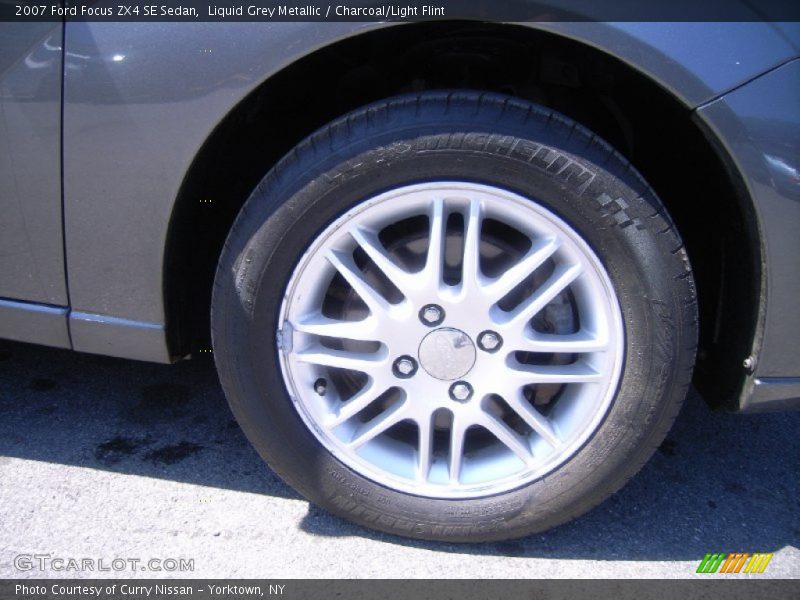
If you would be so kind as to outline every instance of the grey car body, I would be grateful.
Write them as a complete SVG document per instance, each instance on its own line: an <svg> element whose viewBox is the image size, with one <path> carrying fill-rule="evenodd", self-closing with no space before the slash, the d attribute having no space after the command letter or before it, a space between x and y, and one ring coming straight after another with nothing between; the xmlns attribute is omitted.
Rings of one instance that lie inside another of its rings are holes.
<svg viewBox="0 0 800 600"><path fill-rule="evenodd" d="M448 22L391 25L376 23L4 23L0 28L0 337L139 360L170 362L208 349L208 298L215 264L226 230L252 188L278 158L323 123L371 100L407 90L465 85L524 94L581 120L613 121L603 133L645 174L675 218L697 274L701 334L696 382L711 404L738 411L800 407L800 130L800 28L797 24L753 23L611 23L567 22L511 24ZM680 123L680 129L659 128L660 121Z"/></svg>

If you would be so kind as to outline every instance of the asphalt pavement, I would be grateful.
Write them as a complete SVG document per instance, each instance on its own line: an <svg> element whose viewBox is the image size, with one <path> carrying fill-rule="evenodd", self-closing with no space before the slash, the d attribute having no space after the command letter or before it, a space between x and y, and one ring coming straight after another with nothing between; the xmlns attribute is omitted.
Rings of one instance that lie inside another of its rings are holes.
<svg viewBox="0 0 800 600"><path fill-rule="evenodd" d="M164 577L238 578L381 577L389 578L694 577L699 561L709 552L775 552L764 575L729 575L724 577L800 577L800 413L738 415L710 411L698 394L692 392L670 435L643 470L623 490L584 517L547 532L516 541L476 545L419 542L374 532L337 519L305 501L273 474L248 445L225 403L210 356L169 366L80 354L0 340L0 577ZM91 561L95 571L69 571L70 559ZM97 571L117 558L126 562L123 571ZM181 560L187 571L167 571Z"/></svg>

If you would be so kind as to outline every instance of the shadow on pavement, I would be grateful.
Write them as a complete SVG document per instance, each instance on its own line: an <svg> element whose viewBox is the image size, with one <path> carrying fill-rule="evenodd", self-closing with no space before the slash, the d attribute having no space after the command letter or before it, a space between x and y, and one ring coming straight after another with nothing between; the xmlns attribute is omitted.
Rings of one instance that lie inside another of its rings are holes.
<svg viewBox="0 0 800 600"><path fill-rule="evenodd" d="M420 542L382 534L340 521L311 504L301 526L308 533L324 536L358 536L437 551L508 556L608 560L695 560L707 552L774 551L787 546L800 546L800 413L737 415L709 411L697 394L691 394L671 433L644 469L620 492L582 518L545 533L510 542L470 545ZM230 412L218 384L212 360L206 357L169 366L136 362L0 341L0 474L8 456L295 499L300 497L267 468L244 438Z"/></svg>

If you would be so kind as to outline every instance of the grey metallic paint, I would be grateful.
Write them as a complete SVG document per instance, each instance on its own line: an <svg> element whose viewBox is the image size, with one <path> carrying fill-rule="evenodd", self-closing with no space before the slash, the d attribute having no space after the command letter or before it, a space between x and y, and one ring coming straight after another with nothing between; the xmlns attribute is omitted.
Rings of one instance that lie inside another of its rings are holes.
<svg viewBox="0 0 800 600"><path fill-rule="evenodd" d="M64 274L61 211L61 94L62 72L62 26L51 23L0 23L0 208L0 297L57 305L67 305L67 294Z"/></svg>
<svg viewBox="0 0 800 600"><path fill-rule="evenodd" d="M67 56L64 106L65 198L68 274L74 310L156 324L165 323L161 276L170 214L186 171L211 131L235 105L267 78L315 49L382 25L343 23L201 23L122 24L70 22L66 29ZM674 24L626 23L556 23L531 25L583 40L614 54L647 73L690 107L707 101L793 56L793 50L784 39L763 23ZM104 352L105 339L86 337L75 349L93 352ZM705 53L710 39L721 45L724 52ZM153 348L152 360L163 359L164 350Z"/></svg>
<svg viewBox="0 0 800 600"><path fill-rule="evenodd" d="M124 345L114 346L119 355L164 361L168 358L163 328L165 317L162 283L165 247L170 218L183 178L207 137L232 107L269 75L287 63L287 53L299 53L362 29L363 25L337 24L309 29L307 24L288 23L278 26L247 23L158 24L70 23L67 28L67 44L64 120L65 142L65 204L68 264L73 310L114 317L162 327L158 344L140 345L128 352ZM108 335L93 327L96 334L81 335L75 342L75 350L106 352Z"/></svg>
<svg viewBox="0 0 800 600"><path fill-rule="evenodd" d="M175 203L185 175L213 130L233 108L272 76L317 49L388 25L373 23L114 23L68 22L65 27L63 118L63 203L69 307L43 311L48 323L68 319L73 349L160 362L172 361L166 333L163 279L165 246ZM786 379L800 374L796 351L800 325L795 299L800 286L797 190L774 170L798 168L797 155L774 155L783 163L768 162L764 154L781 135L760 121L769 116L797 126L800 98L796 84L796 28L790 24L736 23L525 23L573 39L611 54L645 74L706 121L746 179L762 231L766 235L767 303L755 350L762 348L756 372L750 383L755 399L775 397L769 378L780 377L784 390ZM0 222L4 242L15 240L8 252L35 255L36 272L24 282L0 262L0 287L0 296L68 307L61 251L61 213L58 170L59 65L52 59L48 69L24 71L20 79L30 85L38 76L45 97L35 99L6 94L0 108L27 115L28 125L38 132L20 148L51 169L38 181L26 166L0 172L0 198L4 207L15 202L10 182L16 176L44 191L16 214L37 221L37 236L15 237L19 224ZM21 323L41 324L43 316L23 303L6 302L0 306L0 336L18 339ZM56 327L29 340L54 345L70 345L67 329ZM0 71L0 91L14 81L13 69ZM30 51L17 42L12 51L21 56Z"/></svg>
<svg viewBox="0 0 800 600"><path fill-rule="evenodd" d="M164 343L165 324L143 322L114 317L76 311L72 310L69 315L69 325L72 344L75 349L90 347L94 353L164 363L170 362L171 358Z"/></svg>
<svg viewBox="0 0 800 600"><path fill-rule="evenodd" d="M59 307L0 299L0 332L3 338L63 348L71 348L66 317L68 309L64 307Z"/></svg>
<svg viewBox="0 0 800 600"><path fill-rule="evenodd" d="M766 269L764 319L760 332L760 338L755 341L757 361L755 369L752 394L743 394L747 399L743 407L758 411L758 403L769 401L776 394L791 393L800 399L800 376L795 379L794 389L784 379L797 376L800 369L800 313L798 301L800 297L800 60L794 60L764 75L750 83L701 108L698 113L717 135L743 175L751 196L757 200L754 205L764 247ZM780 392L771 391L771 385L777 385ZM779 377L780 383L769 383Z"/></svg>

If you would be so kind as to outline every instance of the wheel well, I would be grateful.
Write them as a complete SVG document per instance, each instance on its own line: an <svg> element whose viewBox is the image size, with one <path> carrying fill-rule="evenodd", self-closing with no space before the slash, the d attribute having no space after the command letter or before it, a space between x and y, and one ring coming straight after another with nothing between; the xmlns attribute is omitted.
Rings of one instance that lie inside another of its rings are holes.
<svg viewBox="0 0 800 600"><path fill-rule="evenodd" d="M695 272L700 306L700 339L695 382L712 405L734 406L745 375L740 363L751 351L757 322L760 293L760 244L751 205L736 172L690 110L660 86L612 56L569 39L524 27L470 22L440 22L403 25L365 33L314 52L270 78L233 109L209 137L188 171L176 202L167 244L164 282L168 334L172 355L182 355L210 348L208 320L214 271L225 237L239 209L262 176L302 139L332 119L367 103L399 93L429 89L464 88L507 93L554 108L593 130L625 155L652 185L673 217L684 240Z"/></svg>

